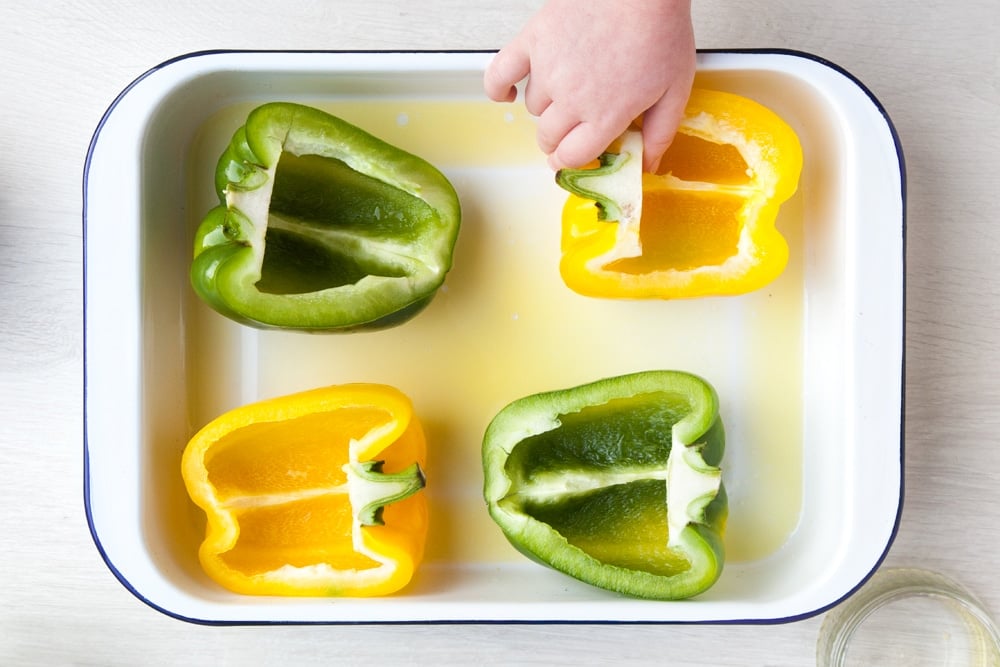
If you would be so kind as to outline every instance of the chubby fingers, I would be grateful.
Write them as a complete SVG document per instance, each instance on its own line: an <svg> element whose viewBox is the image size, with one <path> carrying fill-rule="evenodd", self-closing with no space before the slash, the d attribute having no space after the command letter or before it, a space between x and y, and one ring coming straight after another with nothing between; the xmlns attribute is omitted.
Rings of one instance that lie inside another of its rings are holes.
<svg viewBox="0 0 1000 667"><path fill-rule="evenodd" d="M499 51L488 65L484 73L484 89L489 98L498 102L511 102L515 100L517 95L516 84L528 76L530 69L530 59L528 51L522 47L519 41L514 41Z"/></svg>

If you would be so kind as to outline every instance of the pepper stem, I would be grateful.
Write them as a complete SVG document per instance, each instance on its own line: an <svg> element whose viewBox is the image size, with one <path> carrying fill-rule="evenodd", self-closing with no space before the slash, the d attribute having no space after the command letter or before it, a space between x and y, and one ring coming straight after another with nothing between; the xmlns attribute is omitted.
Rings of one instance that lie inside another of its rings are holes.
<svg viewBox="0 0 1000 667"><path fill-rule="evenodd" d="M696 443L688 446L675 438L666 465L668 545L673 546L679 542L681 532L690 523L705 523L705 509L719 493L722 477L720 468L709 464L705 461L702 451L706 443Z"/></svg>
<svg viewBox="0 0 1000 667"><path fill-rule="evenodd" d="M425 476L419 465L415 463L403 470L395 473L382 473L383 461L350 462L345 468L348 475L349 493L352 506L355 510L355 519L363 526L385 525L382 516L385 506L402 500L421 490L426 484Z"/></svg>
<svg viewBox="0 0 1000 667"><path fill-rule="evenodd" d="M627 226L641 219L642 197L642 136L639 130L627 130L621 139L621 147L618 153L606 152L599 157L600 166L593 168L575 169L563 168L556 173L556 182L562 188L583 198L596 201L598 209L598 219L605 221L615 221Z"/></svg>

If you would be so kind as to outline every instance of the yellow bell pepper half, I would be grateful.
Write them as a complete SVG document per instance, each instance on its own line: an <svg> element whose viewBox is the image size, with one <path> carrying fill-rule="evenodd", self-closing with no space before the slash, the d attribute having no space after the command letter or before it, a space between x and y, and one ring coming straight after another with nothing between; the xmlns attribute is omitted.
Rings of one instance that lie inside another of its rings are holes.
<svg viewBox="0 0 1000 667"><path fill-rule="evenodd" d="M597 168L559 171L557 182L571 194L563 209L561 274L568 287L583 295L616 298L678 298L747 293L766 285L782 273L788 261L788 244L775 226L779 206L796 191L802 166L802 150L796 133L774 112L747 98L724 92L694 89L677 134L655 174L642 172L641 135L637 129L625 133L616 152L610 147Z"/></svg>
<svg viewBox="0 0 1000 667"><path fill-rule="evenodd" d="M200 430L187 445L182 458L182 475L191 499L207 514L206 534L198 553L204 571L221 586L242 594L301 596L373 596L390 594L406 586L423 556L428 520L422 468L426 457L425 437L408 398L393 387L373 384L349 384L322 388L242 406L220 416Z"/></svg>

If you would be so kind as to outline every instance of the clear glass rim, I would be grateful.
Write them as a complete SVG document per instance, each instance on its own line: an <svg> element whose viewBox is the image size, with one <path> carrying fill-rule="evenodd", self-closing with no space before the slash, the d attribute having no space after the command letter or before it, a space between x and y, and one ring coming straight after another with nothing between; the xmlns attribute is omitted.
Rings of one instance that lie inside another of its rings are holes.
<svg viewBox="0 0 1000 667"><path fill-rule="evenodd" d="M848 599L828 613L822 624L817 645L817 666L822 667L844 666L850 641L858 628L877 610L895 602L912 597L934 598L952 606L965 622L970 641L977 645L984 664L992 665L1000 663L1000 633L989 613L978 599L957 583L938 573L916 568L891 568L877 571L869 581Z"/></svg>

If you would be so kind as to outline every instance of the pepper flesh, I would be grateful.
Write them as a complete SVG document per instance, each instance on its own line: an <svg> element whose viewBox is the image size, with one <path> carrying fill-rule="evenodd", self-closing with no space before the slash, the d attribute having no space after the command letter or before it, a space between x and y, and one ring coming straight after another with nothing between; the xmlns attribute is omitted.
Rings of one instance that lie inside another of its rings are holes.
<svg viewBox="0 0 1000 667"><path fill-rule="evenodd" d="M696 595L715 584L724 564L723 530L729 507L719 467L726 440L714 389L698 376L676 371L650 371L601 380L577 387L527 396L506 406L489 425L483 440L484 494L491 515L512 545L529 557L590 584L635 597L678 600Z"/></svg>
<svg viewBox="0 0 1000 667"><path fill-rule="evenodd" d="M314 108L275 101L252 110L219 159L214 183L221 203L209 211L196 232L190 277L196 293L215 310L237 321L257 327L329 331L387 328L408 320L429 303L449 272L461 217L459 199L449 180L431 164L375 137L341 119Z"/></svg>
<svg viewBox="0 0 1000 667"><path fill-rule="evenodd" d="M207 575L224 587L241 594L303 596L376 596L397 592L410 581L423 555L428 522L426 501L423 494L426 447L423 432L407 397L389 385L349 384L312 390L236 408L209 423L194 436L184 451L181 470L188 494L207 515L206 533L198 557Z"/></svg>
<svg viewBox="0 0 1000 667"><path fill-rule="evenodd" d="M610 298L685 298L748 293L771 282L783 272L788 260L788 244L775 225L780 205L795 193L802 166L802 150L795 132L772 111L752 100L726 92L694 89L680 127L656 174L642 173L641 136L638 130L628 130L621 140L621 147L610 147L597 168L560 170L557 183L571 193L563 209L561 276L570 288L583 295Z"/></svg>

